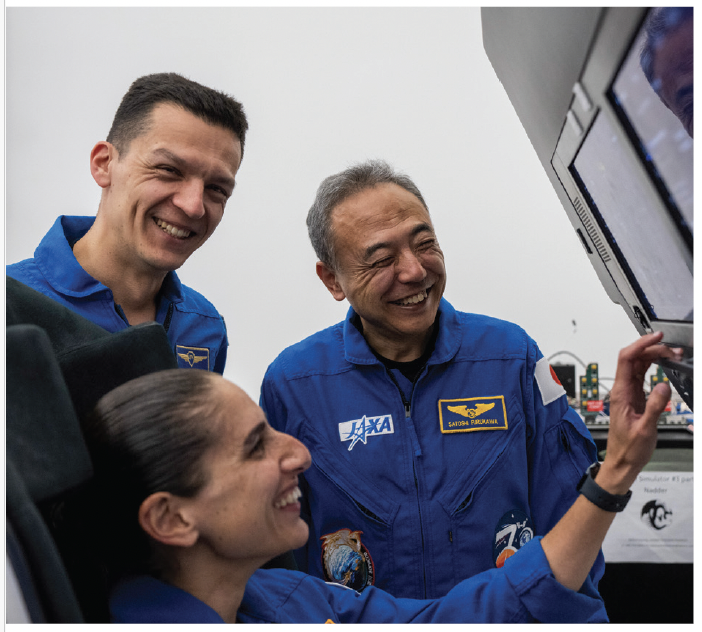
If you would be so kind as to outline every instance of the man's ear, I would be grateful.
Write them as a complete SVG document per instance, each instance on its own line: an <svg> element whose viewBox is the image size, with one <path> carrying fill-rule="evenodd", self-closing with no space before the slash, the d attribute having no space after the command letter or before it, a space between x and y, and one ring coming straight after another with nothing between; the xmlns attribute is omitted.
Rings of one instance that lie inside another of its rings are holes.
<svg viewBox="0 0 702 632"><path fill-rule="evenodd" d="M186 547L194 545L198 538L199 533L188 511L184 509L184 500L167 492L157 492L146 498L140 506L138 516L139 523L143 530L153 539L166 545Z"/></svg>
<svg viewBox="0 0 702 632"><path fill-rule="evenodd" d="M319 260L316 264L316 273L332 295L337 301L342 301L346 296L337 278L336 272Z"/></svg>
<svg viewBox="0 0 702 632"><path fill-rule="evenodd" d="M106 141L99 141L93 148L90 155L90 167L91 173L96 183L102 188L108 187L111 183L111 175L110 166L112 162L118 160L118 154L116 148L110 143Z"/></svg>

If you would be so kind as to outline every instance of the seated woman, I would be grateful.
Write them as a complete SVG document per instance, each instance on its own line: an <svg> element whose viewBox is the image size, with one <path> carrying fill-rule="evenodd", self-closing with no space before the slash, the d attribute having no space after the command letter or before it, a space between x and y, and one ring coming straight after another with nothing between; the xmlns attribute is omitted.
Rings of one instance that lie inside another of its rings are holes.
<svg viewBox="0 0 702 632"><path fill-rule="evenodd" d="M102 398L84 432L95 463L98 506L91 506L114 584L109 605L114 622L298 622L524 622L586 621L600 606L599 601L578 593L616 513L602 509L582 495L547 536L534 538L500 567L462 581L442 598L424 601L397 599L371 585L362 594L295 571L259 568L274 556L305 544L309 529L300 516L298 477L310 464L310 453L296 439L272 430L259 407L243 391L217 374L193 370L171 370L148 375L124 384ZM678 353L660 344L660 333L643 337L620 353L616 380L611 392L611 421L607 453L595 481L608 494L623 496L651 455L656 443L656 422L671 393L667 384L658 384L646 402L642 387L647 368L660 357L676 358Z"/></svg>

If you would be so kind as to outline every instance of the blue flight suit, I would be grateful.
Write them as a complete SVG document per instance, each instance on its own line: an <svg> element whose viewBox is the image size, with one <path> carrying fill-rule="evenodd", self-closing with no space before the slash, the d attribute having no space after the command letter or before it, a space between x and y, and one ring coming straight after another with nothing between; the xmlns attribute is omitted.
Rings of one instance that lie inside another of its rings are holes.
<svg viewBox="0 0 702 632"><path fill-rule="evenodd" d="M115 304L112 291L83 270L73 254L72 245L86 233L94 221L95 217L60 216L36 248L33 258L6 266L6 274L66 306L75 312L112 333L129 327L121 307ZM171 271L166 275L160 293L156 321L163 325L180 367L210 370L223 373L226 360L228 342L224 320L212 304L200 294L180 282L175 272Z"/></svg>
<svg viewBox="0 0 702 632"><path fill-rule="evenodd" d="M438 333L432 354L413 385L396 369L388 370L373 353L353 321L358 318L351 307L345 321L317 333L283 351L270 366L263 381L260 402L271 425L300 439L312 453L312 465L303 476L303 514L311 527L309 543L295 554L301 571L360 590L372 584L398 597L439 598L465 578L496 567L533 537L547 533L575 501L577 484L588 465L598 459L595 445L581 418L568 406L567 397L533 340L517 325L485 316L458 312L443 298L438 313ZM601 552L582 591L600 600L597 585L605 569ZM595 620L608 620L602 603Z"/></svg>
<svg viewBox="0 0 702 632"><path fill-rule="evenodd" d="M482 573L460 583L445 596L434 600L398 599L375 587L369 587L361 593L299 572L280 569L259 570L249 579L236 619L240 623L361 623L536 622L583 622L595 619L602 608L598 598L569 590L555 580L537 537L527 544L501 568ZM120 583L111 595L110 610L113 623L224 623L219 613L189 593L151 577L143 576Z"/></svg>

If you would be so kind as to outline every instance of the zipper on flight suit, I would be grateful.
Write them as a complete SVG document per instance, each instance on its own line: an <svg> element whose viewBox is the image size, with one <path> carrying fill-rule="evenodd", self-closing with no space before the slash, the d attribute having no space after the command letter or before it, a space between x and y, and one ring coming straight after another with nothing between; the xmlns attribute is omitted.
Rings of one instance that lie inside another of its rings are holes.
<svg viewBox="0 0 702 632"><path fill-rule="evenodd" d="M422 522L421 509L418 481L416 473L416 469L413 457L412 461L416 495L418 508L422 553L423 584L424 588L424 599L427 595L426 565L424 560L425 552L425 546ZM395 385L400 395L404 407L406 420L411 419L411 403L406 398L402 389L399 385L395 377L390 370L386 366L386 371L389 376ZM425 367L421 367L423 368L417 373L417 377L413 380L410 398L411 399L416 384Z"/></svg>
<svg viewBox="0 0 702 632"><path fill-rule="evenodd" d="M164 321L163 326L166 332L168 332L172 317L173 314L174 304L172 301L169 305L168 309L167 314Z"/></svg>

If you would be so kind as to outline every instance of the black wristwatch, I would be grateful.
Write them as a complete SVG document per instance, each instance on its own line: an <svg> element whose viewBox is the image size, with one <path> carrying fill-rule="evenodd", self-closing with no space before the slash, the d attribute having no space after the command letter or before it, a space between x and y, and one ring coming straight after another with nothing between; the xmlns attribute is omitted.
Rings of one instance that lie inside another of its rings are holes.
<svg viewBox="0 0 702 632"><path fill-rule="evenodd" d="M617 495L609 493L600 487L594 480L600 468L600 462L595 462L589 466L579 483L576 489L587 499L598 507L606 511L615 512L620 512L624 510L632 494L631 489L625 495Z"/></svg>

